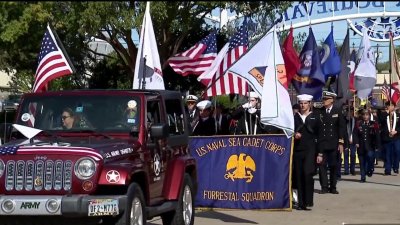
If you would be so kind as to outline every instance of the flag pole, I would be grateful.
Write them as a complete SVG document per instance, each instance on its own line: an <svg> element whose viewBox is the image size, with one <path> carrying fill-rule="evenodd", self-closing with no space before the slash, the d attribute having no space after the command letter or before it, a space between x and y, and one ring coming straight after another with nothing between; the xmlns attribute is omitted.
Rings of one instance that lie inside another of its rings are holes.
<svg viewBox="0 0 400 225"><path fill-rule="evenodd" d="M49 28L53 34L57 43L59 47L63 53L64 56L72 70L73 73L76 73L76 70L65 49L63 44L60 39L56 31L55 31L50 23L48 23Z"/></svg>
<svg viewBox="0 0 400 225"><path fill-rule="evenodd" d="M146 57L143 57L143 66L142 81L142 88L140 89L147 89L145 88L146 82L145 78L146 70L146 66L147 68L146 63Z"/></svg>
<svg viewBox="0 0 400 225"><path fill-rule="evenodd" d="M143 63L142 65L143 65L142 81L142 85L141 89L145 89L146 81L145 82L146 66L146 59L145 55L144 58L143 56L144 42L144 37L141 37L143 41L142 42L142 49L141 53L142 55L139 57L143 57ZM149 11L150 11L150 2L146 2L146 7L145 14L143 18L144 21L143 26L144 24L143 31L142 35L145 36L146 30L146 22L147 24L146 18L147 6ZM140 80L138 81L140 82ZM140 87L140 83L139 84Z"/></svg>
<svg viewBox="0 0 400 225"><path fill-rule="evenodd" d="M393 33L389 32L390 42L390 49L389 60L390 64L389 71L389 100L391 104L392 102L392 98L391 94L392 88L392 62L393 64L392 59L393 61L392 56L392 50L393 52L392 48L394 47L393 44L393 39L392 34Z"/></svg>

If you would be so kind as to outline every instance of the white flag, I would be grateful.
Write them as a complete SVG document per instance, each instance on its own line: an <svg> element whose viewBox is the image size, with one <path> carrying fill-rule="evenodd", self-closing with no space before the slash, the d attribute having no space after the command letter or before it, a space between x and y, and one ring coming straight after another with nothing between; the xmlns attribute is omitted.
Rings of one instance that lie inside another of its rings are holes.
<svg viewBox="0 0 400 225"><path fill-rule="evenodd" d="M355 71L355 88L357 91L357 96L361 99L367 99L372 90L376 83L376 76L375 55L374 51L371 46L369 38L368 39L367 29L363 28L363 39L359 51L361 54L361 58L359 63Z"/></svg>
<svg viewBox="0 0 400 225"><path fill-rule="evenodd" d="M229 70L230 71L247 80L252 87L261 97L261 121L263 124L270 125L283 129L288 138L294 134L294 118L292 110L292 106L288 92L282 83L286 77L286 71L282 54L275 29L273 29L242 56Z"/></svg>
<svg viewBox="0 0 400 225"><path fill-rule="evenodd" d="M163 79L160 61L157 45L151 18L150 13L150 2L147 2L146 10L141 29L139 46L136 60L133 83L133 89L165 89L164 81Z"/></svg>

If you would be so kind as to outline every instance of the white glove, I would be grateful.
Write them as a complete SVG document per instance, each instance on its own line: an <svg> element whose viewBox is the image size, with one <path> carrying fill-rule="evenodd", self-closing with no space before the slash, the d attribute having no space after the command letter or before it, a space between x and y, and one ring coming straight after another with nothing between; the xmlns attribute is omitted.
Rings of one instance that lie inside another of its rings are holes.
<svg viewBox="0 0 400 225"><path fill-rule="evenodd" d="M255 108L249 108L248 111L251 115L252 114L256 112L258 110Z"/></svg>
<svg viewBox="0 0 400 225"><path fill-rule="evenodd" d="M245 109L247 109L251 107L251 104L248 102L244 104L241 106Z"/></svg>

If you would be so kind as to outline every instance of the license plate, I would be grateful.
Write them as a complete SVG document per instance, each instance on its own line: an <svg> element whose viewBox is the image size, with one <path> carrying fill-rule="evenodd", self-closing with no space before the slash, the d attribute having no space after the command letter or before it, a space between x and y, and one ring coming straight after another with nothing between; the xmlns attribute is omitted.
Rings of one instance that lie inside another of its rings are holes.
<svg viewBox="0 0 400 225"><path fill-rule="evenodd" d="M118 200L116 199L92 199L94 200L89 200L88 211L88 216L101 216L118 215L119 213Z"/></svg>

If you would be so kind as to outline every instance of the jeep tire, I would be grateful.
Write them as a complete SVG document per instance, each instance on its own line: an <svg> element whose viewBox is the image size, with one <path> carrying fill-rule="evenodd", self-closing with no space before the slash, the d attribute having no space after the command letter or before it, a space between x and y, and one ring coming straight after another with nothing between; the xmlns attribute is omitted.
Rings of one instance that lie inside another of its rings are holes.
<svg viewBox="0 0 400 225"><path fill-rule="evenodd" d="M139 185L135 183L133 183L128 187L127 196L127 204L123 213L119 218L116 224L117 225L145 225L147 219L146 214L145 203L143 193Z"/></svg>
<svg viewBox="0 0 400 225"><path fill-rule="evenodd" d="M194 190L192 180L190 176L185 172L183 186L180 193L176 210L161 215L162 220L164 225L194 225Z"/></svg>

